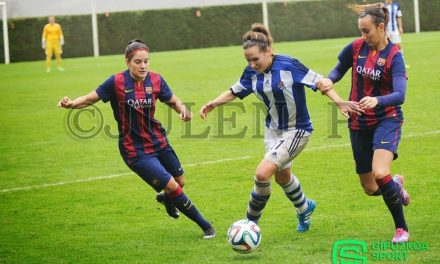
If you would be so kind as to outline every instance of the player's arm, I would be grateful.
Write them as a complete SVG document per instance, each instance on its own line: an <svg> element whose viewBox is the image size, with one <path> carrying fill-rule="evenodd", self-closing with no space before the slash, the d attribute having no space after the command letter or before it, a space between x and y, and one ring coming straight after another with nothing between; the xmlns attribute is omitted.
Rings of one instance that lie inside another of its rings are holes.
<svg viewBox="0 0 440 264"><path fill-rule="evenodd" d="M207 103L200 109L199 113L201 117L202 118L206 120L208 113L212 111L215 108L221 105L225 104L234 100L238 97L234 95L230 89L223 93L215 99Z"/></svg>
<svg viewBox="0 0 440 264"><path fill-rule="evenodd" d="M42 48L45 49L46 47L47 31L47 26L44 26L42 36Z"/></svg>
<svg viewBox="0 0 440 264"><path fill-rule="evenodd" d="M403 33L403 22L402 17L398 17L397 19L398 29L401 36Z"/></svg>
<svg viewBox="0 0 440 264"><path fill-rule="evenodd" d="M321 91L322 94L325 95L324 94L332 100L338 107L342 114L346 117L348 117L350 113L354 113L360 115L361 113L365 113L365 111L361 108L359 103L358 102L350 101L344 101L335 90L331 87L332 88L325 90L327 91Z"/></svg>
<svg viewBox="0 0 440 264"><path fill-rule="evenodd" d="M63 31L62 30L61 26L59 26L59 31L60 41L60 45L63 46L65 44L64 39Z"/></svg>
<svg viewBox="0 0 440 264"><path fill-rule="evenodd" d="M190 121L192 118L192 112L188 110L181 100L173 94L171 98L167 101L165 103L170 107L176 111L179 115L180 119L184 121Z"/></svg>
<svg viewBox="0 0 440 264"><path fill-rule="evenodd" d="M81 96L73 100L66 96L58 102L58 107L62 107L68 109L79 109L92 105L100 100L100 99L96 91L93 91L88 94L83 96Z"/></svg>

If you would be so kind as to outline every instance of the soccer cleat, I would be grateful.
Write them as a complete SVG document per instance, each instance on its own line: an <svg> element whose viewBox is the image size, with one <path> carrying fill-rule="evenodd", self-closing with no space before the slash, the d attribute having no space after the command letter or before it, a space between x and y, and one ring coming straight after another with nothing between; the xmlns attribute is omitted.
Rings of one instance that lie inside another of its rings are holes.
<svg viewBox="0 0 440 264"><path fill-rule="evenodd" d="M46 71L47 73L51 72L51 68L47 68Z"/></svg>
<svg viewBox="0 0 440 264"><path fill-rule="evenodd" d="M64 71L64 68L60 67L57 68L57 69L62 72Z"/></svg>
<svg viewBox="0 0 440 264"><path fill-rule="evenodd" d="M409 232L405 230L402 228L397 228L396 231L395 235L392 240L392 243L401 243L408 242L410 238Z"/></svg>
<svg viewBox="0 0 440 264"><path fill-rule="evenodd" d="M216 235L215 230L212 226L210 227L204 231L204 233L203 238L206 239L214 238Z"/></svg>
<svg viewBox="0 0 440 264"><path fill-rule="evenodd" d="M300 214L297 214L298 221L297 230L299 232L305 232L310 229L309 228L311 223L311 216L314 211L316 207L316 202L312 200L308 199L307 201L308 207L306 211Z"/></svg>
<svg viewBox="0 0 440 264"><path fill-rule="evenodd" d="M165 206L167 213L170 217L177 219L179 216L179 212L175 206L166 196L164 192L163 192L156 194L156 199L157 201Z"/></svg>
<svg viewBox="0 0 440 264"><path fill-rule="evenodd" d="M408 206L410 202L410 197L408 193L404 188L403 186L404 184L404 177L401 175L395 175L393 178L393 179L398 185L400 190L400 194L402 199L402 203L404 206Z"/></svg>

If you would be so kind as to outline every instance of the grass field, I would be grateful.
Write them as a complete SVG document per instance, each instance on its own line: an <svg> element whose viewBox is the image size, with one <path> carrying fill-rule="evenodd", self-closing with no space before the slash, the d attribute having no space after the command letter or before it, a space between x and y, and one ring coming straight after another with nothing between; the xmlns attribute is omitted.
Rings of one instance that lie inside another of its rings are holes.
<svg viewBox="0 0 440 264"><path fill-rule="evenodd" d="M169 110L161 104L156 115L169 130L169 137L186 171L186 192L200 210L216 227L218 235L214 240L203 241L199 228L185 217L175 220L167 217L164 208L155 202L153 190L129 170L120 158L116 141L110 134L116 134L116 127L109 104L98 103L103 125L110 128L110 133L103 130L89 140L73 137L66 124L69 111L55 107L61 96L77 97L94 89L109 76L125 68L122 55L96 58L64 59L65 72L45 73L44 61L0 65L0 233L0 263L331 263L332 246L335 241L349 239L363 240L369 245L368 258L373 261L371 243L378 241L389 241L394 233L392 220L381 198L365 196L355 174L345 123L337 125L340 138L331 138L331 109L326 98L307 90L308 104L315 131L305 151L295 160L293 170L301 181L306 195L318 202L310 232L297 234L295 212L279 187L274 182L272 196L260 222L262 242L257 251L249 255L240 255L231 250L226 241L226 231L233 221L244 218L255 168L263 155L263 140L252 136L261 134L263 114L255 115L255 99L252 95L244 100L244 111L237 107L224 108L224 115L215 110L206 123L196 115L189 126L180 122L175 114L168 118ZM405 212L413 241L427 243L428 251L408 251L408 263L438 263L440 256L440 206L438 201L440 184L439 171L440 124L438 100L440 96L440 55L438 47L440 32L404 35L405 59L410 66L407 97L404 106L405 121L398 159L393 165L393 172L406 175L406 186L413 200ZM177 96L191 104L195 113L206 102L221 93L238 79L245 64L240 47L217 48L155 53L151 53L151 70L161 73ZM335 65L338 52L353 38L301 42L275 43L277 53L292 55L314 70L326 74ZM87 128L92 128L96 121L91 112L83 112L78 121ZM349 74L336 86L340 94L347 98L350 79ZM227 138L223 135L238 134L245 127L249 127L244 136ZM206 137L196 138L208 128L212 128ZM226 119L236 114L234 124ZM390 259L376 263L393 263Z"/></svg>

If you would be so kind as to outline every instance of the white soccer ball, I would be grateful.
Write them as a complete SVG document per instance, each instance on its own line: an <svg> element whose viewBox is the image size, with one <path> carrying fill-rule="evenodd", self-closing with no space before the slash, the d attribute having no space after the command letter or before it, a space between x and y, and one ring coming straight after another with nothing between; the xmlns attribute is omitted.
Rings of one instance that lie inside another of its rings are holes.
<svg viewBox="0 0 440 264"><path fill-rule="evenodd" d="M261 241L261 232L259 226L254 222L246 219L244 220L239 220L232 224L228 231L227 236L228 242L231 246L233 250L237 252L242 254L246 254L251 252L255 250L259 245Z"/></svg>

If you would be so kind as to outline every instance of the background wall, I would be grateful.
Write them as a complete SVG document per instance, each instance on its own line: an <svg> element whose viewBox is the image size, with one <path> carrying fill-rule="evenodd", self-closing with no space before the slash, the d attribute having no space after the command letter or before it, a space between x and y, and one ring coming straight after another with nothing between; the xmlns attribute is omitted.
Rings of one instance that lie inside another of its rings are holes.
<svg viewBox="0 0 440 264"><path fill-rule="evenodd" d="M122 12L105 12L98 15L99 48L102 55L111 54L122 54L128 40L138 38L145 40L153 51L171 50L236 45L240 44L242 35L249 29L251 24L257 22L262 22L262 8L260 3L253 4L220 6L208 6L196 8L132 11ZM359 35L357 24L357 16L344 6L348 3L353 3L353 0L329 0L331 1L281 2L270 2L268 6L269 12L269 25L275 41L290 41L311 39L334 38ZM41 35L43 26L47 23L47 17L8 19L8 26L10 42L10 56L12 62L44 59L44 53L41 47ZM81 57L93 55L91 20L91 15L71 15L67 16L57 16L57 20L62 26L66 41L63 57ZM440 10L440 1L420 0L421 30L426 31L440 30L439 14ZM400 0L404 18L404 26L405 32L414 32L413 0ZM3 50L3 37L0 33L0 50ZM4 61L4 54L0 51L0 61ZM197 9L201 12L201 16L196 16Z"/></svg>

